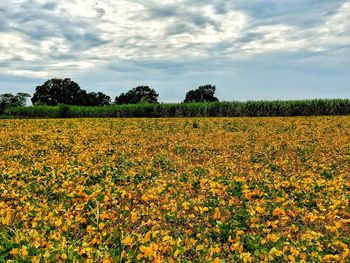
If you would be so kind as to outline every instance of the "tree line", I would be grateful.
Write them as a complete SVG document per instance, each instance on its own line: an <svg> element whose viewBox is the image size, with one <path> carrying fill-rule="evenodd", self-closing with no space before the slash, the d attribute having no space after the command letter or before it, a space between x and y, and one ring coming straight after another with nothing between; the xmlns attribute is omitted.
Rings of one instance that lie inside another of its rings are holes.
<svg viewBox="0 0 350 263"><path fill-rule="evenodd" d="M80 87L77 83L68 78L63 79L50 79L41 85L36 87L35 92L31 99L32 105L42 105L55 106L61 104L81 106L103 106L113 104L128 104L151 103L158 103L159 94L153 89L148 86L139 86L131 89L127 92L115 97L114 101L112 102L111 97L101 92L88 92ZM214 102L219 100L214 96L216 89L215 85L208 84L197 88L197 89L188 91L183 102L185 103L194 102ZM15 95L8 93L0 95L0 110L9 107L25 106L27 98L31 97L28 93L18 93Z"/></svg>

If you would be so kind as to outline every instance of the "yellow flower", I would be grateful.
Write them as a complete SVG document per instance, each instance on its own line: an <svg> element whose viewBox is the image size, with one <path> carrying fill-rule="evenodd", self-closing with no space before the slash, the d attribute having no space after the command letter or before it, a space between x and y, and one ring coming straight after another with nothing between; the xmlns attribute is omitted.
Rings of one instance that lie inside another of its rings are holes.
<svg viewBox="0 0 350 263"><path fill-rule="evenodd" d="M285 211L283 209L279 208L275 208L273 212L273 215L274 217L283 216L285 215Z"/></svg>
<svg viewBox="0 0 350 263"><path fill-rule="evenodd" d="M61 219L57 219L55 222L55 226L58 227L62 225L62 220Z"/></svg>
<svg viewBox="0 0 350 263"><path fill-rule="evenodd" d="M196 251L200 251L204 249L204 246L202 245L197 245L196 250Z"/></svg>
<svg viewBox="0 0 350 263"><path fill-rule="evenodd" d="M274 256L275 256L279 257L283 255L283 251L281 251L275 248L272 248L269 253L269 254L272 258L272 260Z"/></svg>
<svg viewBox="0 0 350 263"><path fill-rule="evenodd" d="M172 240L171 236L166 235L168 236L164 236L162 240L164 242L168 242L166 241Z"/></svg>
<svg viewBox="0 0 350 263"><path fill-rule="evenodd" d="M90 225L88 225L86 229L87 233L91 234L92 232L93 234L94 228Z"/></svg>
<svg viewBox="0 0 350 263"><path fill-rule="evenodd" d="M294 256L292 255L288 255L288 257L287 257L290 262L295 262L296 260Z"/></svg>
<svg viewBox="0 0 350 263"><path fill-rule="evenodd" d="M221 252L221 248L217 246L217 247L214 248L214 250L216 253L220 253Z"/></svg>
<svg viewBox="0 0 350 263"><path fill-rule="evenodd" d="M269 234L267 237L270 241L274 243L278 241L279 239L280 238L276 235L274 234Z"/></svg>
<svg viewBox="0 0 350 263"><path fill-rule="evenodd" d="M264 208L260 206L258 206L254 209L260 214L264 214L266 212Z"/></svg>
<svg viewBox="0 0 350 263"><path fill-rule="evenodd" d="M143 256L150 259L156 256L156 252L158 249L158 245L153 243L148 246L140 246L140 250L143 254Z"/></svg>
<svg viewBox="0 0 350 263"><path fill-rule="evenodd" d="M230 246L231 251L235 251L239 253L243 253L244 249L244 248L241 242L237 241L239 242L237 242Z"/></svg>
<svg viewBox="0 0 350 263"><path fill-rule="evenodd" d="M152 232L150 231L146 233L145 238L146 241L150 241L151 235L152 237Z"/></svg>
<svg viewBox="0 0 350 263"><path fill-rule="evenodd" d="M182 203L182 206L184 210L189 210L189 204L191 203L187 202L183 202L185 203Z"/></svg>
<svg viewBox="0 0 350 263"><path fill-rule="evenodd" d="M299 255L299 251L293 247L292 248L291 246L290 251L294 257L297 257Z"/></svg>
<svg viewBox="0 0 350 263"><path fill-rule="evenodd" d="M215 220L219 220L221 217L221 216L220 212L218 208L215 208L214 214L214 218Z"/></svg>
<svg viewBox="0 0 350 263"><path fill-rule="evenodd" d="M19 253L19 249L17 248L13 248L10 252L10 254L15 255L17 255Z"/></svg>
<svg viewBox="0 0 350 263"><path fill-rule="evenodd" d="M134 239L133 237L128 236L122 240L122 243L127 246L131 245L133 243Z"/></svg>
<svg viewBox="0 0 350 263"><path fill-rule="evenodd" d="M142 259L140 258L143 258L143 254L141 253L139 253L136 258L138 261Z"/></svg>
<svg viewBox="0 0 350 263"><path fill-rule="evenodd" d="M328 262L335 262L339 260L339 255L327 255L323 257L323 261Z"/></svg>
<svg viewBox="0 0 350 263"><path fill-rule="evenodd" d="M131 218L133 223L135 223L138 219L138 214L135 212L131 212Z"/></svg>
<svg viewBox="0 0 350 263"><path fill-rule="evenodd" d="M24 245L21 250L22 257L23 255L25 258L28 254L28 253L27 249Z"/></svg>
<svg viewBox="0 0 350 263"><path fill-rule="evenodd" d="M43 256L45 258L46 258L50 257L50 252L47 250L46 250Z"/></svg>
<svg viewBox="0 0 350 263"><path fill-rule="evenodd" d="M101 222L101 224L100 222L98 226L99 230L103 230L105 227L105 223Z"/></svg>
<svg viewBox="0 0 350 263"><path fill-rule="evenodd" d="M105 259L101 262L104 263L112 263L113 262L113 258L111 257Z"/></svg>
<svg viewBox="0 0 350 263"><path fill-rule="evenodd" d="M247 252L242 254L243 262L245 263L249 262L249 263L253 261L253 257L252 257L251 253Z"/></svg>

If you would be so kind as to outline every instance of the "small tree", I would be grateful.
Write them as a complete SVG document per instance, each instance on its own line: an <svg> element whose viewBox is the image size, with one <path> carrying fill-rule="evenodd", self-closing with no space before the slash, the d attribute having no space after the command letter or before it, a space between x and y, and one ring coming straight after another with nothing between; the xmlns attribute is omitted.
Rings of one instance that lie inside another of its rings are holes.
<svg viewBox="0 0 350 263"><path fill-rule="evenodd" d="M26 93L25 93L19 92L21 93L17 93L16 96L17 97L19 102L19 106L25 106L27 102L27 98L30 98L31 96L30 94Z"/></svg>
<svg viewBox="0 0 350 263"><path fill-rule="evenodd" d="M197 89L195 90L191 90L188 92L187 93L184 101L185 103L192 102L211 102L220 101L214 96L216 89L217 88L213 85L208 84L208 85L201 86Z"/></svg>
<svg viewBox="0 0 350 263"><path fill-rule="evenodd" d="M115 103L118 104L134 104L146 102L147 103L157 103L159 94L157 94L155 90L150 88L149 86L139 86L130 90L126 93L121 94L115 98Z"/></svg>
<svg viewBox="0 0 350 263"><path fill-rule="evenodd" d="M30 95L26 93L18 93L15 95L14 95L10 93L0 94L0 103L4 108L7 107L25 106L26 103L26 99L31 96Z"/></svg>
<svg viewBox="0 0 350 263"><path fill-rule="evenodd" d="M31 96L30 95L26 93L18 93L15 95L14 95L10 93L0 94L0 113L2 113L5 108L12 107L25 106L26 104L26 99Z"/></svg>

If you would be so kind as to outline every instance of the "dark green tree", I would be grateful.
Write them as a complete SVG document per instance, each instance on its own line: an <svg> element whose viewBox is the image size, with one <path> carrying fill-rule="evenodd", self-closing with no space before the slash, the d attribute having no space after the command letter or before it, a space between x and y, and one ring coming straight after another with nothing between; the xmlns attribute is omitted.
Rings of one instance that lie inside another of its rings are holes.
<svg viewBox="0 0 350 263"><path fill-rule="evenodd" d="M96 92L98 93L92 92L91 93L87 93L87 105L90 106L100 106L109 105L111 100L110 96L107 95L101 92Z"/></svg>
<svg viewBox="0 0 350 263"><path fill-rule="evenodd" d="M86 97L86 91L81 90L80 86L75 82L68 78L63 79L53 79L47 80L43 85L35 87L37 88L31 100L34 105L43 105L41 104L52 106L59 104L76 105L83 105L84 100Z"/></svg>
<svg viewBox="0 0 350 263"><path fill-rule="evenodd" d="M215 85L211 85L209 84L207 85L201 86L199 87L195 90L191 90L188 92L187 93L184 101L185 103L192 102L211 102L220 101L214 96L216 89Z"/></svg>
<svg viewBox="0 0 350 263"><path fill-rule="evenodd" d="M101 106L110 104L110 97L106 95L101 92L95 93L96 92L87 93L86 90L81 89L79 85L75 82L68 78L63 79L53 79L47 80L42 86L37 86L34 94L32 100L33 105L45 105L54 106L60 104L72 105L83 106Z"/></svg>
<svg viewBox="0 0 350 263"><path fill-rule="evenodd" d="M142 102L149 103L157 103L159 94L157 94L155 90L150 88L149 86L139 86L130 90L126 93L121 94L115 98L115 103L118 104L131 104L144 103Z"/></svg>

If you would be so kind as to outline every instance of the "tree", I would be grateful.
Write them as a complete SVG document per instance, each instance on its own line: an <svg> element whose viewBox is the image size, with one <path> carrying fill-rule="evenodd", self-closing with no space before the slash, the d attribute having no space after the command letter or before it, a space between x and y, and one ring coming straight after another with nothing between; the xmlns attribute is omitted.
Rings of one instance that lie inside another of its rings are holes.
<svg viewBox="0 0 350 263"><path fill-rule="evenodd" d="M26 93L18 93L15 95L14 95L10 93L0 94L0 103L2 108L8 107L25 106L26 102L26 99L31 96L30 95Z"/></svg>
<svg viewBox="0 0 350 263"><path fill-rule="evenodd" d="M159 94L157 94L155 90L150 88L149 86L139 86L130 90L126 93L121 94L115 98L115 103L118 104L134 104L146 102L147 103L157 103Z"/></svg>
<svg viewBox="0 0 350 263"><path fill-rule="evenodd" d="M15 95L14 95L10 93L6 93L4 94L0 94L0 114L2 114L5 108L12 107L25 106L26 104L26 99L31 96L30 95L26 93L18 93Z"/></svg>
<svg viewBox="0 0 350 263"><path fill-rule="evenodd" d="M54 79L48 80L42 85L36 87L36 91L33 96L31 100L34 105L39 105L44 104L52 106L59 104L76 105L82 105L83 99L86 95L86 91L81 90L79 85L75 82L68 78L63 79Z"/></svg>
<svg viewBox="0 0 350 263"><path fill-rule="evenodd" d="M192 102L211 102L220 101L214 96L216 89L215 85L211 85L209 84L207 85L201 86L199 87L195 90L189 90L191 91L187 92L186 97L184 101L185 103Z"/></svg>
<svg viewBox="0 0 350 263"><path fill-rule="evenodd" d="M87 105L90 106L100 106L109 105L111 100L110 96L107 95L101 92L96 92L98 93L92 92L91 93L87 93Z"/></svg>
<svg viewBox="0 0 350 263"><path fill-rule="evenodd" d="M27 98L30 98L31 96L30 94L26 93L25 93L20 92L16 94L17 99L18 97L19 105L17 106L25 106L27 102Z"/></svg>
<svg viewBox="0 0 350 263"><path fill-rule="evenodd" d="M110 97L106 95L101 92L95 93L94 92L88 93L84 90L75 82L68 78L63 79L52 79L48 80L42 85L36 87L36 91L33 96L32 101L33 105L45 105L54 106L58 104L62 104L82 106L100 106L110 104Z"/></svg>

